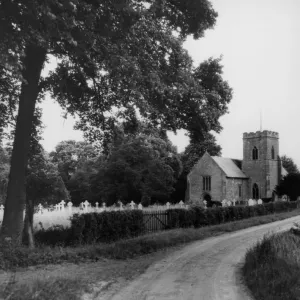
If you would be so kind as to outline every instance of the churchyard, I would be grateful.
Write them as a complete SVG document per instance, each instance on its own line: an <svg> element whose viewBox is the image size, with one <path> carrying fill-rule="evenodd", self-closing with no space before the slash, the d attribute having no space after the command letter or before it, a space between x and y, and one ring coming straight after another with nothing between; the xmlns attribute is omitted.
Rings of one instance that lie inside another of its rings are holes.
<svg viewBox="0 0 300 300"><path fill-rule="evenodd" d="M73 206L72 202L66 202L63 200L55 205L47 207L43 207L42 204L37 205L35 209L34 220L34 230L35 232L41 229L47 229L53 226L57 226L70 227L71 223L70 219L74 214L95 213L118 211L142 210L144 214L149 216L156 215L155 222L150 231L155 231L163 227L158 225L161 223L158 219L164 216L167 210L172 209L188 209L190 206L182 201L178 202L180 203L172 204L168 202L164 205L152 205L147 207L143 207L142 204L137 204L132 201L126 205L120 204L107 207L104 202L100 207L97 201L94 206L86 200L79 205L81 206ZM261 199L255 200L250 198L248 201L238 202L234 200L232 201L224 199L222 202L222 207L239 206L252 206L259 205L263 203ZM4 212L4 205L0 205L0 225L2 221ZM204 201L204 208L206 208L206 201ZM24 212L24 218L25 216L25 210Z"/></svg>

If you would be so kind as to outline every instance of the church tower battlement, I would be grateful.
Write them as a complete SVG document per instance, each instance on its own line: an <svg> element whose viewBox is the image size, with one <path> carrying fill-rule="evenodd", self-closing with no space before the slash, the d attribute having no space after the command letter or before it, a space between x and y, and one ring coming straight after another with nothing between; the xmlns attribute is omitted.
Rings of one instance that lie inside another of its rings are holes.
<svg viewBox="0 0 300 300"><path fill-rule="evenodd" d="M279 134L276 132L264 130L255 132L245 133L243 135L243 156L242 171L250 178L249 185L249 194L254 198L271 198L275 187L280 181L281 163L279 153Z"/></svg>

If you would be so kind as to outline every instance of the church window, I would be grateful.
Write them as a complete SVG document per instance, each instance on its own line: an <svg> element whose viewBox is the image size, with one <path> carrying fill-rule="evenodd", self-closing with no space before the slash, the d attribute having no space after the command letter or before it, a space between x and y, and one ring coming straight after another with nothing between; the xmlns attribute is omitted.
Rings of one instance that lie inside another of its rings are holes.
<svg viewBox="0 0 300 300"><path fill-rule="evenodd" d="M253 193L253 199L259 199L259 189L257 184L255 183L254 182L252 191Z"/></svg>
<svg viewBox="0 0 300 300"><path fill-rule="evenodd" d="M257 147L254 147L252 151L252 156L253 160L257 160L258 158L258 151Z"/></svg>
<svg viewBox="0 0 300 300"><path fill-rule="evenodd" d="M275 153L274 146L272 146L271 153L272 160L273 159L275 159Z"/></svg>
<svg viewBox="0 0 300 300"><path fill-rule="evenodd" d="M242 197L242 186L240 183L238 186L238 191L239 197Z"/></svg>
<svg viewBox="0 0 300 300"><path fill-rule="evenodd" d="M203 176L203 190L206 191L211 191L211 176Z"/></svg>

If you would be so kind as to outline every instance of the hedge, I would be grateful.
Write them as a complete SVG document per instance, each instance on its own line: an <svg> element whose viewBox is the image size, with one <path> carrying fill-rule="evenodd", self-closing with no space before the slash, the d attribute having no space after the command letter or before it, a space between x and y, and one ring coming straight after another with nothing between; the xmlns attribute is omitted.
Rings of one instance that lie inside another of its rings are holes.
<svg viewBox="0 0 300 300"><path fill-rule="evenodd" d="M97 213L74 214L71 220L71 228L65 228L61 226L55 226L51 228L37 232L35 236L38 242L45 244L55 245L60 244L71 245L101 242L113 242L122 239L132 238L141 235L145 233L145 225L143 221L143 211L139 210L129 210L127 211L116 211ZM167 220L166 229L183 228L193 227L197 228L245 219L252 217L276 213L289 211L300 207L300 201L286 202L279 201L253 206L237 206L209 208L205 209L199 206L192 206L188 209L170 209L166 211L167 215Z"/></svg>

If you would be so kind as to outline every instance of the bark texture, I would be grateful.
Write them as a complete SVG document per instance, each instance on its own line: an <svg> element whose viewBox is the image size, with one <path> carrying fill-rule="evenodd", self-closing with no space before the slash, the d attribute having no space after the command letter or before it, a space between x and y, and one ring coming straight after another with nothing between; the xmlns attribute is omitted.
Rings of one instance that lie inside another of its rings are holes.
<svg viewBox="0 0 300 300"><path fill-rule="evenodd" d="M11 166L7 191L3 221L0 234L1 238L9 237L14 240L20 243L22 239L23 221L24 207L26 198L25 179L25 172L28 162L28 157L30 142L30 138L35 107L39 91L39 82L41 74L46 57L46 50L30 43L26 48L23 63L24 68L22 73L26 83L22 83L19 103L19 107L14 141L11 162Z"/></svg>

